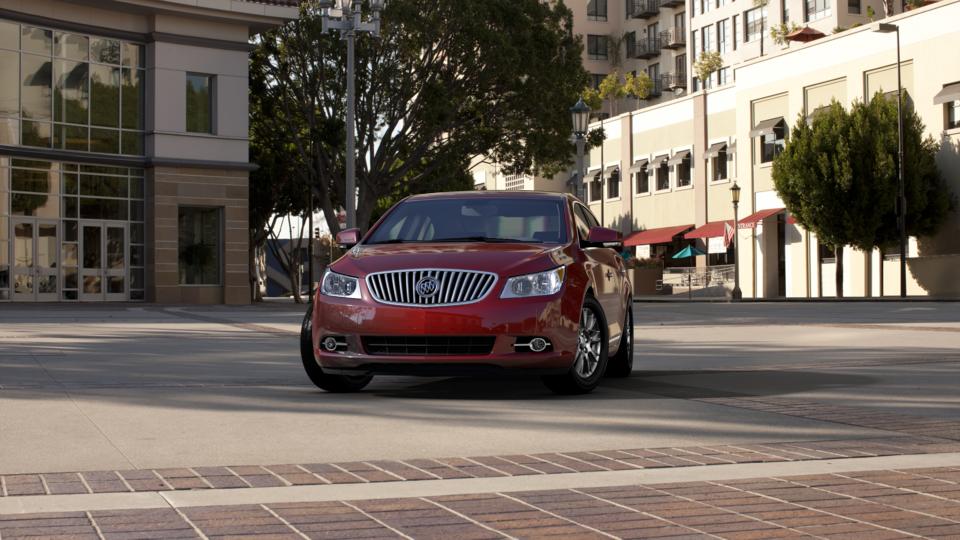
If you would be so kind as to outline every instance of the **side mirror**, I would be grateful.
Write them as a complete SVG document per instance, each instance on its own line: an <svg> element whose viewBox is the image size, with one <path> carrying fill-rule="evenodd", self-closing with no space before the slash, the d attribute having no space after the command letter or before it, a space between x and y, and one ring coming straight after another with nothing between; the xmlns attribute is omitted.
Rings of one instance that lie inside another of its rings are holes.
<svg viewBox="0 0 960 540"><path fill-rule="evenodd" d="M588 235L587 242L589 245L606 247L621 248L622 246L622 236L620 232L612 229L601 227L592 227Z"/></svg>
<svg viewBox="0 0 960 540"><path fill-rule="evenodd" d="M351 229L346 229L339 232L336 236L336 242L342 249L348 249L359 243L360 239L360 229L355 228Z"/></svg>

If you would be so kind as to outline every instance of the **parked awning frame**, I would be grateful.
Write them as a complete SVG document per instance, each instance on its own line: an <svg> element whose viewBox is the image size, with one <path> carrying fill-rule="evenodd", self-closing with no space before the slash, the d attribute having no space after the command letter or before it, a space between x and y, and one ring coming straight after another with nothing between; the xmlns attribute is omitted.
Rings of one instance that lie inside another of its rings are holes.
<svg viewBox="0 0 960 540"><path fill-rule="evenodd" d="M959 100L960 100L960 82L947 85L939 92L934 96L934 104L937 105Z"/></svg>
<svg viewBox="0 0 960 540"><path fill-rule="evenodd" d="M750 133L750 137L758 137L766 135L774 134L776 127L782 124L785 125L785 121L783 117L777 117L764 120L759 122Z"/></svg>

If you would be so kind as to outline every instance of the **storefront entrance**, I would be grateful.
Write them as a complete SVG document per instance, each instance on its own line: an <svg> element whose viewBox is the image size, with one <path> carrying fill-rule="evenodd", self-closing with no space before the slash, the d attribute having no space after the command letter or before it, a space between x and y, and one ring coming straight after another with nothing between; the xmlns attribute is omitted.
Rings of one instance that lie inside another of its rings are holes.
<svg viewBox="0 0 960 540"><path fill-rule="evenodd" d="M13 273L12 281L14 301L59 301L58 276L59 272L58 255L59 239L58 235L59 221L21 218L13 218L12 223L13 237L12 248Z"/></svg>
<svg viewBox="0 0 960 540"><path fill-rule="evenodd" d="M81 230L79 247L80 251L80 286L79 295L81 301L124 301L128 299L127 272L128 265L127 247L128 243L126 223L117 223L80 221Z"/></svg>

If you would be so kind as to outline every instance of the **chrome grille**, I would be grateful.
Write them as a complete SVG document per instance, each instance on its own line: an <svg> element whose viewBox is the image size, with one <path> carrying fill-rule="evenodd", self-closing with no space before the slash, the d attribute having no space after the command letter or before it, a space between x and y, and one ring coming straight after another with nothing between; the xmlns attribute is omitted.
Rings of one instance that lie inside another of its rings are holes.
<svg viewBox="0 0 960 540"><path fill-rule="evenodd" d="M479 301L489 294L497 280L496 274L487 272L441 269L420 269L383 272L368 275L366 279L367 286L373 297L378 302L391 305L412 306L448 306L468 304ZM429 285L430 280L434 286L435 292L426 295L421 292L432 289Z"/></svg>

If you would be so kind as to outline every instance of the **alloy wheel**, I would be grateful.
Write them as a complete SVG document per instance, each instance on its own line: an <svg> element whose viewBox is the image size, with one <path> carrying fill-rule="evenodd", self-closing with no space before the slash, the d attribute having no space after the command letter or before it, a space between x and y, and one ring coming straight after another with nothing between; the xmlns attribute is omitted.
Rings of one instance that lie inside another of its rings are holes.
<svg viewBox="0 0 960 540"><path fill-rule="evenodd" d="M589 308L582 308L576 359L574 367L574 372L583 379L588 379L594 375L600 363L601 345L602 334L599 325L599 320L595 313Z"/></svg>

